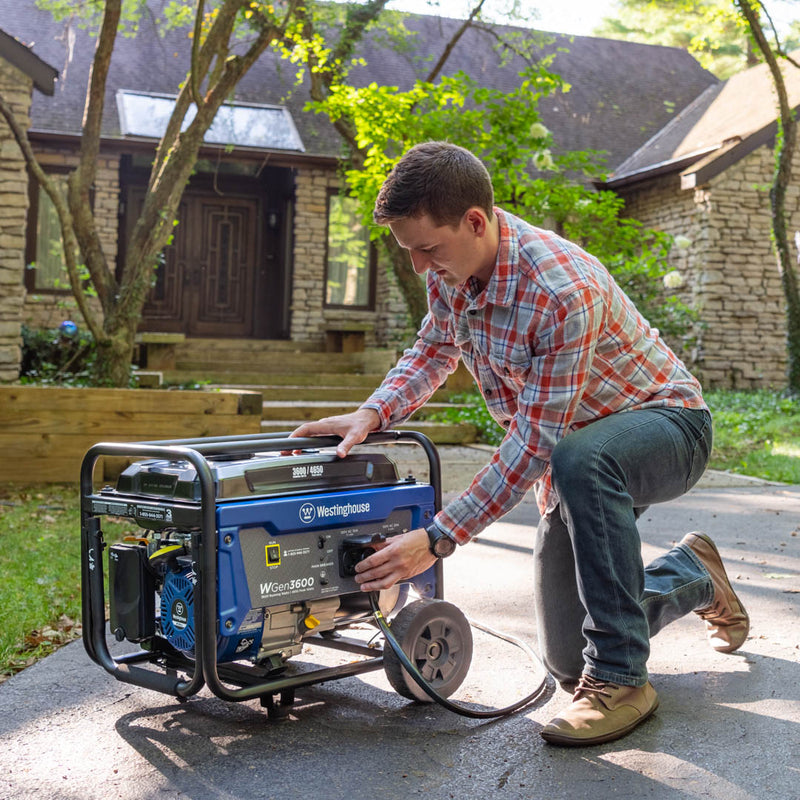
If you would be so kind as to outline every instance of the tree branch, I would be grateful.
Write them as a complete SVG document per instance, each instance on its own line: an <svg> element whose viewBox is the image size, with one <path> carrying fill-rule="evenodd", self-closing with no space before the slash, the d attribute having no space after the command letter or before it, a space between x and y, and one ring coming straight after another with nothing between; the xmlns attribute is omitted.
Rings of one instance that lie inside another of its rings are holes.
<svg viewBox="0 0 800 800"><path fill-rule="evenodd" d="M473 8L470 14L447 44L439 59L429 73L425 80L429 83L434 81L438 76L445 65L457 43L468 29L473 26L474 21L485 3L485 0L479 0L478 4Z"/></svg>
<svg viewBox="0 0 800 800"><path fill-rule="evenodd" d="M175 137L170 148L165 153L158 170L154 167L142 210L131 236L120 291L120 312L133 314L139 311L149 289L156 256L166 245L173 228L173 218L194 165L205 134L212 123L220 107L230 95L239 81L281 31L276 27L265 26L244 55L225 58L221 73L215 82L209 86L195 117L186 129ZM192 89L185 84L178 99L187 102Z"/></svg>
<svg viewBox="0 0 800 800"><path fill-rule="evenodd" d="M199 73L198 65L201 35L202 35L202 19L204 12L204 0L197 0L197 5L191 52L191 87L193 100L198 108L201 104L198 75Z"/></svg>
<svg viewBox="0 0 800 800"><path fill-rule="evenodd" d="M178 141L186 114L193 101L193 85L199 86L205 78L215 56L224 60L223 54L227 56L227 44L234 26L236 15L244 0L224 0L205 39L199 47L196 58L192 57L189 74L180 91L165 131L158 145L148 184L148 194L152 189L163 170L165 164ZM200 98L198 109L202 106L204 99ZM200 6L196 13L200 14Z"/></svg>
<svg viewBox="0 0 800 800"><path fill-rule="evenodd" d="M108 266L96 227L91 201L91 191L95 182L100 143L106 84L121 14L121 0L109 0L105 3L103 19L90 72L84 114L78 167L68 178L68 200L72 217L72 225L92 281L104 310L108 308L116 292L116 280Z"/></svg>

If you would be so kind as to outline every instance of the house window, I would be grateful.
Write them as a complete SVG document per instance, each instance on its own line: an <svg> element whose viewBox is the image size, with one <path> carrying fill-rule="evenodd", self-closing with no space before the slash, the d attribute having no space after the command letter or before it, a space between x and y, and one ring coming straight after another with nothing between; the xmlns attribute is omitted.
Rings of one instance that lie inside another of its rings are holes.
<svg viewBox="0 0 800 800"><path fill-rule="evenodd" d="M374 308L374 249L370 243L368 230L360 221L355 200L333 192L328 198L328 225L325 302L327 306L354 308Z"/></svg>
<svg viewBox="0 0 800 800"><path fill-rule="evenodd" d="M68 290L69 286L64 263L63 250L60 226L55 206L47 193L37 183L34 188L31 206L32 217L35 221L34 225L29 224L29 237L27 251L27 267L26 286L29 291L55 291ZM66 197L67 185L67 174L50 176L56 183L61 194Z"/></svg>

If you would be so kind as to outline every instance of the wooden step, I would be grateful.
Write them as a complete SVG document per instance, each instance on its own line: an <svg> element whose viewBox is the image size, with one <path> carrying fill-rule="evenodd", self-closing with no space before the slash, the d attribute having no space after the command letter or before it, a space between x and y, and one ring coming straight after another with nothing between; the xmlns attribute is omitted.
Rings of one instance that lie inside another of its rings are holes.
<svg viewBox="0 0 800 800"><path fill-rule="evenodd" d="M249 387L263 391L265 387L281 387L292 386L302 388L307 395L310 390L315 392L321 387L360 388L364 390L364 398L380 384L386 372L356 374L343 372L337 373L291 373L288 366L283 370L275 370L267 373L255 371L250 367L237 372L208 368L197 370L168 370L163 372L163 381L168 384L179 385L194 381L216 386L231 388Z"/></svg>
<svg viewBox="0 0 800 800"><path fill-rule="evenodd" d="M321 400L303 400L292 402L277 400L265 400L263 403L262 420L267 421L285 419L301 420L305 421L314 420L324 417L334 416L351 413L357 409L358 403ZM453 404L429 402L415 413L415 418L424 419L438 412L454 407Z"/></svg>
<svg viewBox="0 0 800 800"><path fill-rule="evenodd" d="M386 357L367 360L359 354L279 353L255 353L250 357L237 353L232 353L227 357L222 358L217 354L194 354L191 358L176 356L175 369L190 372L213 370L221 372L254 372L266 375L276 372L295 374L343 373L354 374L385 372L393 366L395 359Z"/></svg>
<svg viewBox="0 0 800 800"><path fill-rule="evenodd" d="M306 400L349 403L358 405L368 398L372 392L379 384L382 376L374 376L375 380L371 384L359 380L358 385L351 385L352 380L342 381L338 384L275 385L241 384L243 383L210 385L206 388L212 390L247 390L261 393L264 401L301 402ZM446 403L452 394L444 387L432 395L431 402ZM362 376L344 376L349 378ZM343 376L331 376L340 378Z"/></svg>
<svg viewBox="0 0 800 800"><path fill-rule="evenodd" d="M242 352L252 353L265 352L320 352L320 344L313 342L301 342L286 340L240 339L231 338L220 339L190 337L176 345L176 352L181 355L185 355L199 352L204 353L214 352L219 353Z"/></svg>
<svg viewBox="0 0 800 800"><path fill-rule="evenodd" d="M469 423L450 424L425 420L413 419L396 427L397 430L416 430L426 435L436 444L471 444L477 441L477 430L475 426ZM273 420L269 421L262 421L261 428L262 433L275 433L292 431L301 424L304 420Z"/></svg>
<svg viewBox="0 0 800 800"><path fill-rule="evenodd" d="M296 371L306 371L310 368L319 370L329 364L328 372L339 372L343 369L361 368L361 371L385 371L395 363L397 355L395 350L373 348L359 352L326 352L318 347L309 348L300 342L296 347L284 345L276 348L273 343L254 340L204 340L190 339L173 347L177 367L188 364L221 364L223 369L229 369L229 364L248 364L258 369L275 366L290 367Z"/></svg>

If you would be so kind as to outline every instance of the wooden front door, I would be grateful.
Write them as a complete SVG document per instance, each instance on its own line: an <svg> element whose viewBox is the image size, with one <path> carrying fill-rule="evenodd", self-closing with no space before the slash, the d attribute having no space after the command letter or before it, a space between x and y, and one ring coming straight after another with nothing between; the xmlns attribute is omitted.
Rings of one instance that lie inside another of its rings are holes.
<svg viewBox="0 0 800 800"><path fill-rule="evenodd" d="M183 332L191 336L247 338L254 335L254 309L255 289L259 263L258 230L260 213L257 200L245 198L217 198L186 192L181 204L172 244L165 249L162 262L157 271L156 281L144 309L143 329ZM141 203L142 195L132 198L134 209Z"/></svg>

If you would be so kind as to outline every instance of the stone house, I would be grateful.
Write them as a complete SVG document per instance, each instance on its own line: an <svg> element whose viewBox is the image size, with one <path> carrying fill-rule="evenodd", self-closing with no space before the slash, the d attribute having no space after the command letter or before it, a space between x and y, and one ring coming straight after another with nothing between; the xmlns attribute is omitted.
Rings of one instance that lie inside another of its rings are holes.
<svg viewBox="0 0 800 800"><path fill-rule="evenodd" d="M785 301L776 258L772 250L769 188L774 172L774 146L777 127L776 97L766 65L758 65L730 78L724 83L712 84L653 137L617 167L604 185L625 197L627 213L645 224L683 238L670 256L684 277L683 295L699 313L699 325L689 356L693 369L707 387L761 388L786 384ZM788 189L787 210L789 232L800 231L800 187L795 183ZM784 70L792 108L800 105L800 70L788 65ZM795 152L794 175L800 174L800 153Z"/></svg>
<svg viewBox="0 0 800 800"><path fill-rule="evenodd" d="M294 85L294 69L266 54L238 86L236 96L208 138L178 214L180 222L145 310L141 330L207 338L286 340L323 347L331 333L356 329L367 347L398 347L408 334L405 307L392 277L377 265L364 230L354 223L348 202L338 194L341 144L333 128L320 117L304 110L307 87ZM601 39L552 35L541 50L555 55L553 67L573 88L540 104L543 121L563 148L607 151L609 165L620 164L664 128L673 116L719 82L681 50ZM164 120L188 68L185 30L161 35L146 20L136 38L119 38L109 78L94 204L107 257L112 261L121 255L145 189L150 160ZM54 94L30 93L30 81L0 48L0 75L17 101L20 118L30 121L29 136L41 164L53 175L64 175L76 159L86 82L94 46L89 34L74 23L56 22L30 0L0 0L2 25L14 47L57 67L60 73ZM18 323L50 328L74 313L63 285L50 201L31 181L28 198L12 202L0 196L0 214L8 205L17 209L7 226L1 301L8 324L0 328L0 349L18 352ZM390 50L377 38L368 39L361 50L367 65L359 68L358 78L406 88L429 68L426 57L437 56L461 22L437 17L410 16L405 24L413 33L411 48ZM523 64L518 58L506 59L493 48L493 36L472 29L457 43L445 72L465 71L483 85L511 89ZM21 160L1 121L2 170L22 170ZM0 379L14 379L13 366Z"/></svg>
<svg viewBox="0 0 800 800"><path fill-rule="evenodd" d="M19 372L19 338L25 292L22 277L25 268L24 255L26 218L28 206L28 178L24 159L7 125L3 122L0 126L0 382L15 380ZM0 30L0 92L21 124L27 127L33 90L53 96L57 72L20 43Z"/></svg>

